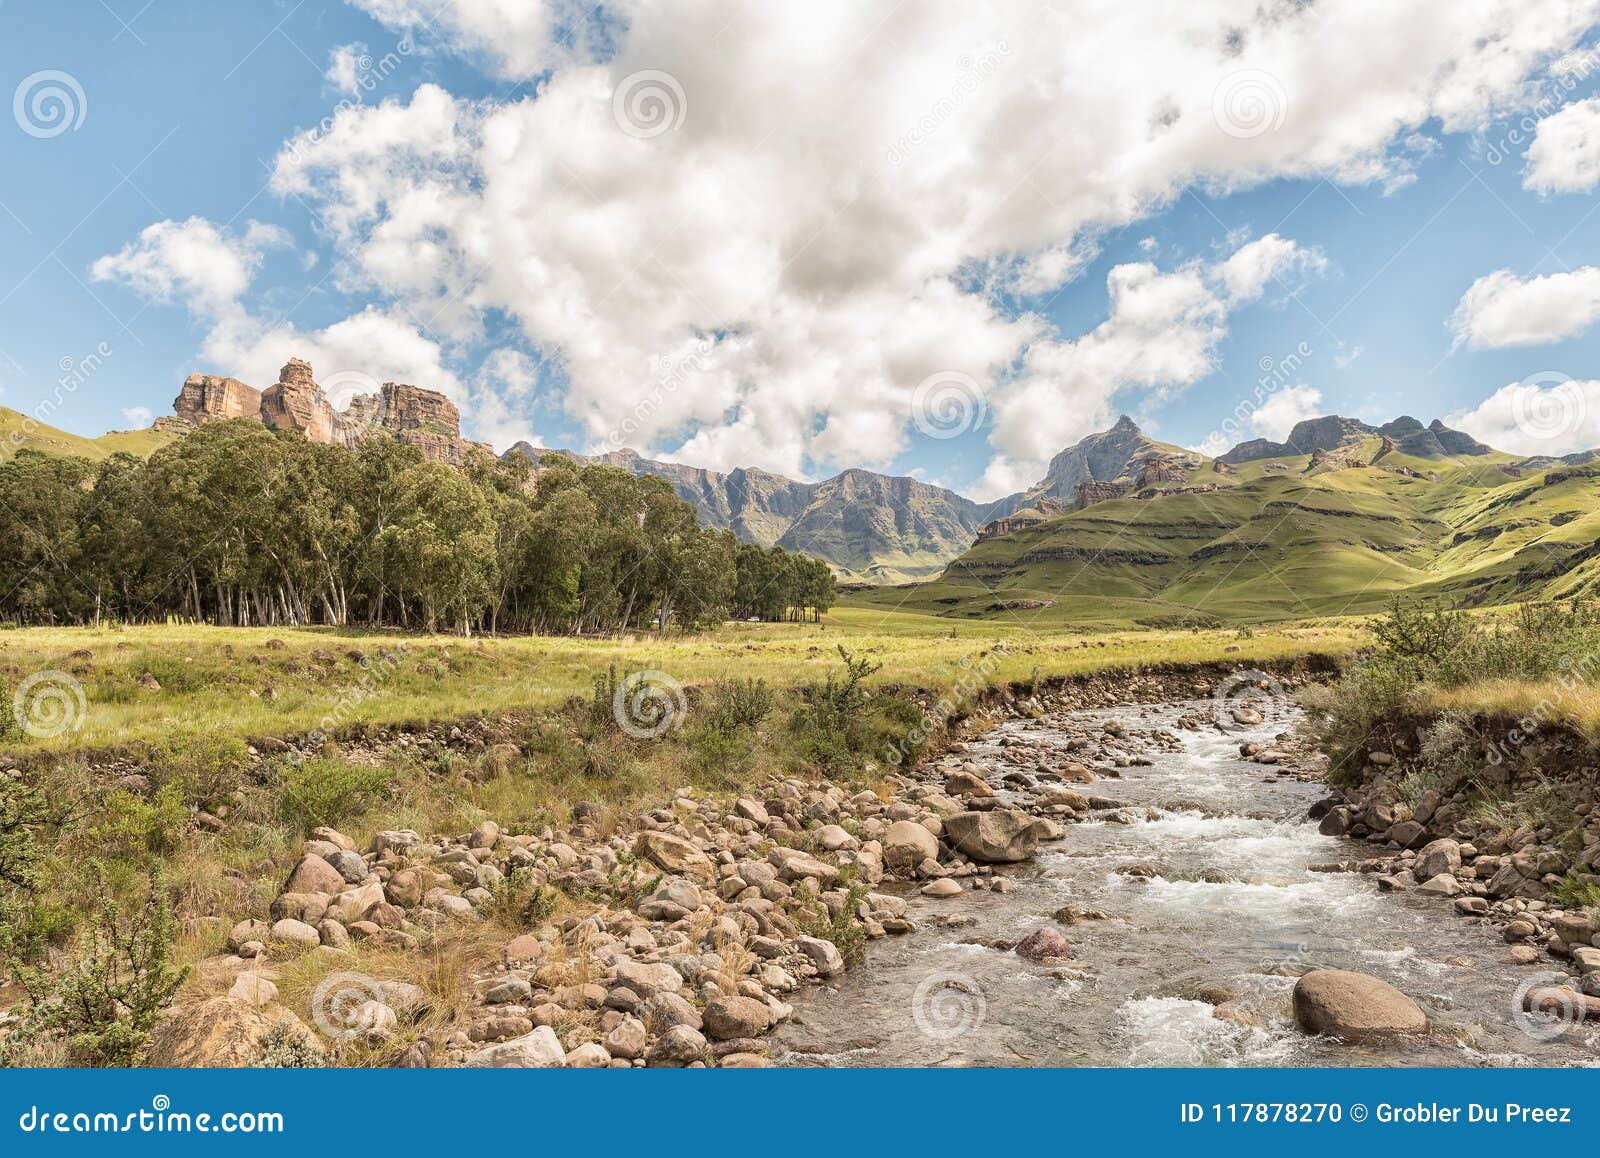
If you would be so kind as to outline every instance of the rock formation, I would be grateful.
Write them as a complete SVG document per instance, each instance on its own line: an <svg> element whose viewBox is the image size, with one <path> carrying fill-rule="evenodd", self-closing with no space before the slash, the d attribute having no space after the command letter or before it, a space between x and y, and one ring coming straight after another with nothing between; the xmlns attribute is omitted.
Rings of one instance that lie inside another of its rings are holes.
<svg viewBox="0 0 1600 1158"><path fill-rule="evenodd" d="M175 416L196 427L207 422L242 417L258 417L261 409L261 392L234 378L192 373L185 381L179 395L174 401Z"/></svg>
<svg viewBox="0 0 1600 1158"><path fill-rule="evenodd" d="M461 466L472 448L493 452L488 445L461 439L459 411L442 393L407 384L385 383L378 394L357 395L344 410L334 409L315 380L311 364L293 357L281 369L277 383L260 392L237 379L197 374L189 376L174 403L175 418L156 421L188 428L223 419L244 418L259 421L272 430L294 430L315 441L353 447L372 430L385 430L401 441L417 447L428 460Z"/></svg>

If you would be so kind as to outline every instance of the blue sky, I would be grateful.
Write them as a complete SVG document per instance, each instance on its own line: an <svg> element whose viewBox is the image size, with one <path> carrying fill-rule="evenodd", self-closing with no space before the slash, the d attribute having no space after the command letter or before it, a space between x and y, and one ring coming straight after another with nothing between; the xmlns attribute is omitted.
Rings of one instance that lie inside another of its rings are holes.
<svg viewBox="0 0 1600 1158"><path fill-rule="evenodd" d="M1103 107L1107 89L1073 90L1070 59L1050 100L1027 6L994 15L995 27L927 16L886 32L843 13L732 18L730 6L684 4L672 16L620 4L578 29L557 14L500 28L492 5L434 0L219 4L172 0L28 4L0 4L0 76L16 115L0 123L0 402L30 414L59 391L57 378L102 347L110 352L49 416L50 423L89 436L165 413L187 372L234 373L261 387L296 336L326 353L316 368L438 385L461 403L469 436L605 449L612 430L651 452L715 466L755 465L818 477L859 462L990 494L1033 478L1047 454L1126 410L1165 440L1198 446L1249 396L1262 364L1308 348L1271 410L1237 435L1275 434L1295 414L1461 416L1470 430L1515 450L1561 452L1599 443L1599 226L1587 128L1600 122L1592 33L1525 10L1518 27L1471 29L1477 12L1406 25L1412 63L1373 79L1362 41L1329 28L1247 29L1244 54L1197 64L1194 77L1161 78L1159 29L1067 26L1098 57L1152 61ZM1170 330L1081 341L1109 316L1108 280L1143 264L1176 293L1209 295L1169 327L1194 339L1137 368ZM1143 101L1187 132L1243 64L1264 82L1271 127L1197 136L1154 158L1134 105ZM807 76L817 60L858 109L928 106L917 154L888 173L881 146ZM662 133L616 131L614 93L644 71L667 76L689 113ZM244 271L242 282L174 273L174 252L140 233L199 219ZM916 421L914 387L943 372L959 373L984 400L953 438ZM1243 247L1273 235L1294 244L1256 292L1223 289L1221 264ZM641 404L665 357L696 336L716 347L656 404ZM1071 272L995 288L998 270L1057 252L1074 251ZM1244 27L1255 5L1189 5L1184 18ZM1515 44L1516 67L1463 56L1495 35ZM71 106L65 128L26 100L52 86ZM1482 101L1416 75L1468 75L1482 69ZM1316 43L1334 82L1312 76L1304 49ZM1466 313L1457 310L1476 282L1504 270ZM310 130L305 156L283 161L286 142ZM396 127L375 119L385 99L403 112ZM376 161L370 142L397 138Z"/></svg>

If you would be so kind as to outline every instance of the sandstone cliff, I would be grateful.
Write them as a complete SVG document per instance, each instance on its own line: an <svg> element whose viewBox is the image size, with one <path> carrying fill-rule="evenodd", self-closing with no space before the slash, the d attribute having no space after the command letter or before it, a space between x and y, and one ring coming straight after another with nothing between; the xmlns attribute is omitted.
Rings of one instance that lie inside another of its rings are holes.
<svg viewBox="0 0 1600 1158"><path fill-rule="evenodd" d="M261 392L234 378L192 373L185 381L178 396L174 401L174 415L191 425L200 425L206 422L242 417L259 417L261 403Z"/></svg>
<svg viewBox="0 0 1600 1158"><path fill-rule="evenodd" d="M188 427L230 418L252 418L275 430L294 430L315 441L354 447L368 433L380 429L419 449L428 460L461 466L471 449L492 450L488 445L461 439L459 410L442 393L407 384L385 383L377 394L356 395L343 411L334 408L315 379L311 364L293 357L281 369L277 383L260 392L236 379L197 374L189 376L174 403L175 419Z"/></svg>

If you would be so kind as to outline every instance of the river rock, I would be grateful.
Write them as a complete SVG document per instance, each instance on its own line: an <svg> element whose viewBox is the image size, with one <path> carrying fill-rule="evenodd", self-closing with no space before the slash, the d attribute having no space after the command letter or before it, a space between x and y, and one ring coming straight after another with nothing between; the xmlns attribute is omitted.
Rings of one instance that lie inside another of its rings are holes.
<svg viewBox="0 0 1600 1158"><path fill-rule="evenodd" d="M685 839L661 832L645 831L638 835L634 851L667 872L687 876L701 884L714 884L715 870L712 860L693 843Z"/></svg>
<svg viewBox="0 0 1600 1158"><path fill-rule="evenodd" d="M529 1033L517 1038L485 1047L467 1055L464 1064L472 1068L550 1068L564 1066L567 1056L553 1029L547 1026L539 1026Z"/></svg>
<svg viewBox="0 0 1600 1158"><path fill-rule="evenodd" d="M920 891L923 895L939 899L945 899L961 895L964 890L958 882L949 878L942 878L930 882L922 887Z"/></svg>
<svg viewBox="0 0 1600 1158"><path fill-rule="evenodd" d="M658 1039L647 1055L650 1064L683 1065L706 1059L708 1051L708 1045L705 1037L697 1030L687 1025L678 1025L671 1028Z"/></svg>
<svg viewBox="0 0 1600 1158"><path fill-rule="evenodd" d="M1394 987L1375 977L1344 970L1314 970L1298 979L1293 991L1293 1005L1296 1022L1304 1032L1332 1036L1353 1043L1390 1036L1424 1033L1428 1027L1428 1018L1417 1004Z"/></svg>
<svg viewBox="0 0 1600 1158"><path fill-rule="evenodd" d="M885 863L892 868L912 868L926 860L937 860L939 848L937 839L927 827L914 821L900 820L890 825L883 839Z"/></svg>
<svg viewBox="0 0 1600 1158"><path fill-rule="evenodd" d="M1434 840L1426 844L1419 850L1414 870L1415 874L1419 880L1428 881L1441 874L1454 874L1461 865L1461 851L1459 843L1453 839L1447 837Z"/></svg>
<svg viewBox="0 0 1600 1158"><path fill-rule="evenodd" d="M1409 819L1393 825L1388 831L1388 839L1398 844L1403 848L1413 848L1426 837L1426 830L1424 826L1414 820Z"/></svg>
<svg viewBox="0 0 1600 1158"><path fill-rule="evenodd" d="M1013 809L997 809L989 812L964 812L946 818L944 822L945 835L952 845L971 859L986 863L1014 863L1028 859L1034 852L1041 833L1035 818L1024 812Z"/></svg>
<svg viewBox="0 0 1600 1158"><path fill-rule="evenodd" d="M806 954L821 976L828 977L836 975L844 970L845 964L836 946L830 941L821 938L801 936L797 943L799 949Z"/></svg>
<svg viewBox="0 0 1600 1158"><path fill-rule="evenodd" d="M1032 932L1016 945L1015 952L1020 956L1030 960L1041 960L1071 956L1070 946L1064 935L1054 928L1044 927Z"/></svg>
<svg viewBox="0 0 1600 1158"><path fill-rule="evenodd" d="M260 1041L280 1021L285 1022L290 1031L301 1034L314 1053L322 1053L322 1047L308 1028L288 1011L265 1012L249 1001L234 996L222 996L178 1009L152 1031L145 1059L147 1065L160 1068L243 1067L258 1064L262 1055Z"/></svg>
<svg viewBox="0 0 1600 1158"><path fill-rule="evenodd" d="M945 792L953 796L991 797L995 795L995 789L981 776L965 770L956 770L947 777L944 787Z"/></svg>
<svg viewBox="0 0 1600 1158"><path fill-rule="evenodd" d="M1453 898L1461 894L1465 889L1454 876L1448 873L1439 873L1418 886L1418 892Z"/></svg>
<svg viewBox="0 0 1600 1158"><path fill-rule="evenodd" d="M308 854L301 858L281 891L286 893L335 894L348 887L348 883L338 870L322 857Z"/></svg>
<svg viewBox="0 0 1600 1158"><path fill-rule="evenodd" d="M603 1045L611 1056L630 1060L644 1057L648 1044L648 1035L643 1023L630 1016L625 1016L604 1039Z"/></svg>
<svg viewBox="0 0 1600 1158"><path fill-rule="evenodd" d="M715 1042L757 1037L766 1031L770 1022L770 1013L764 1002L745 996L720 996L707 1003L703 1012L704 1030L706 1036Z"/></svg>

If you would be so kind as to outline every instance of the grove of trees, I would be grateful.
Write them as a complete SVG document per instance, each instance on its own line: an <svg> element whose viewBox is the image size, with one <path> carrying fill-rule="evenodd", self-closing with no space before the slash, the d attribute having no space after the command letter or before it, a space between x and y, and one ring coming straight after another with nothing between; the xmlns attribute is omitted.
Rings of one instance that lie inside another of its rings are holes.
<svg viewBox="0 0 1600 1158"><path fill-rule="evenodd" d="M427 630L587 633L665 626L695 629L731 616L772 620L820 615L835 601L832 573L821 560L738 542L732 532L704 528L668 482L606 466L557 462L536 474L529 460L476 454L463 469L424 460L417 449L388 437L369 437L355 449L319 443L243 420L208 423L141 460L121 453L98 463L23 450L0 468L0 617L22 625L189 620L224 625L378 625Z"/></svg>

